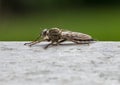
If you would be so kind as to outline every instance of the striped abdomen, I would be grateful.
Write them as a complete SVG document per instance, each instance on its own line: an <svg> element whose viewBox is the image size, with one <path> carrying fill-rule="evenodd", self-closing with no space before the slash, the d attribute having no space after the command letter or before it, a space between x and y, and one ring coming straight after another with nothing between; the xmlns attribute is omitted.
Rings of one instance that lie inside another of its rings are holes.
<svg viewBox="0 0 120 85"><path fill-rule="evenodd" d="M77 32L65 31L67 32L62 32L62 38L67 39L69 41L71 41L77 43L91 43L89 42L93 41L92 37L89 35L82 33Z"/></svg>

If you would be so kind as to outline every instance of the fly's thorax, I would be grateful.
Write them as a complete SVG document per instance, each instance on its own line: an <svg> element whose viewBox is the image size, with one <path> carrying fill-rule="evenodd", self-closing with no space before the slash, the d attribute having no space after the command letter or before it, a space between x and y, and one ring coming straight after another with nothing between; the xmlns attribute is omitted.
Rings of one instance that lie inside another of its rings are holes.
<svg viewBox="0 0 120 85"><path fill-rule="evenodd" d="M53 29L49 29L48 33L48 37L53 41L58 41L61 37L61 30L58 28L51 28Z"/></svg>
<svg viewBox="0 0 120 85"><path fill-rule="evenodd" d="M49 32L47 32L51 35L60 35L61 33L61 29L57 28L53 28L49 29Z"/></svg>

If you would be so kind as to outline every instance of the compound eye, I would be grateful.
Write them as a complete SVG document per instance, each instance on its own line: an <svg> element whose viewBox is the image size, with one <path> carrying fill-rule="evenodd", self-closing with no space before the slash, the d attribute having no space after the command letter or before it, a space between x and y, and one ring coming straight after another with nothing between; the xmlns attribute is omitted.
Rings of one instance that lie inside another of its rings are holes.
<svg viewBox="0 0 120 85"><path fill-rule="evenodd" d="M42 32L42 36L46 36L47 34L47 29L44 29Z"/></svg>

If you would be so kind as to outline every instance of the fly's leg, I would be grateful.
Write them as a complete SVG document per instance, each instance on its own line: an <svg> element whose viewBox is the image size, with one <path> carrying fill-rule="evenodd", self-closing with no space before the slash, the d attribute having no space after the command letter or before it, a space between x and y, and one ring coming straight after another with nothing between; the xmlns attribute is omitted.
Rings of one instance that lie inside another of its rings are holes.
<svg viewBox="0 0 120 85"><path fill-rule="evenodd" d="M65 39L61 39L63 40L58 41L57 44L58 45L63 42L67 40Z"/></svg>
<svg viewBox="0 0 120 85"><path fill-rule="evenodd" d="M46 49L51 45L53 45L53 42L50 43L43 48Z"/></svg>
<svg viewBox="0 0 120 85"><path fill-rule="evenodd" d="M39 35L35 40L29 43L26 43L23 45L27 45L31 46L44 40L40 40L39 41L40 37Z"/></svg>
<svg viewBox="0 0 120 85"><path fill-rule="evenodd" d="M29 43L25 43L24 45L29 45L34 43L38 41L33 41Z"/></svg>
<svg viewBox="0 0 120 85"><path fill-rule="evenodd" d="M55 46L56 46L65 41L67 40L65 39L61 39L63 40L56 41L54 45L53 43L55 42L49 44ZM48 45L47 48L49 45L48 43Z"/></svg>
<svg viewBox="0 0 120 85"><path fill-rule="evenodd" d="M34 41L30 43L27 43L24 45L28 44L28 46L30 46L31 48L31 46L41 42L43 41L47 41L45 40L37 40L39 41Z"/></svg>

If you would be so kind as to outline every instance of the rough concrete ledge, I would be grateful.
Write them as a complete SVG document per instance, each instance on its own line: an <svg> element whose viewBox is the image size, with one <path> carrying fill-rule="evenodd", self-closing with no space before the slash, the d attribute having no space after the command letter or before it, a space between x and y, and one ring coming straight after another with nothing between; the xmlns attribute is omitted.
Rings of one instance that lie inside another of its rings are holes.
<svg viewBox="0 0 120 85"><path fill-rule="evenodd" d="M56 46L52 46L45 50L43 48L47 43L48 42L44 42L31 47L26 46L22 45L26 42L0 42L0 85L120 85L120 42L99 42L93 43L89 45L77 45L70 42L63 43L62 45Z"/></svg>

